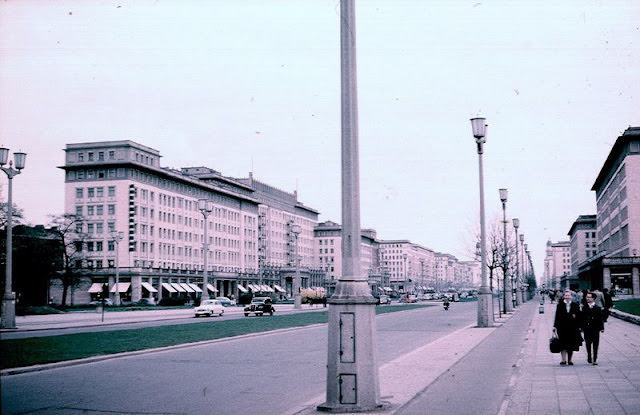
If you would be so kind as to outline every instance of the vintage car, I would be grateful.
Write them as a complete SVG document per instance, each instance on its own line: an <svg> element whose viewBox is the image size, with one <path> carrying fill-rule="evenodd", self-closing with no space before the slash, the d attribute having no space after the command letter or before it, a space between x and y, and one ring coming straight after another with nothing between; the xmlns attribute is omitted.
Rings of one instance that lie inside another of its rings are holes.
<svg viewBox="0 0 640 415"><path fill-rule="evenodd" d="M272 301L270 297L254 297L251 302L248 306L244 308L244 314L247 318L252 313L257 316L261 316L266 313L273 315L275 309L272 304Z"/></svg>
<svg viewBox="0 0 640 415"><path fill-rule="evenodd" d="M210 316L214 315L222 316L224 313L224 308L218 299L212 299L202 301L200 305L194 308L195 317L204 316Z"/></svg>

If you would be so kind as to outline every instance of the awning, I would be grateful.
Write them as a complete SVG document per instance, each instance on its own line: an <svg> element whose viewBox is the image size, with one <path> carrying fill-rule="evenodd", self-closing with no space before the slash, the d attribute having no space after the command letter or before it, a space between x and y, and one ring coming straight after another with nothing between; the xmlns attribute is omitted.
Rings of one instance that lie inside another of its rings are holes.
<svg viewBox="0 0 640 415"><path fill-rule="evenodd" d="M270 292L274 292L274 289L273 289L267 285L263 285L261 286L263 290L263 291Z"/></svg>
<svg viewBox="0 0 640 415"><path fill-rule="evenodd" d="M185 283L177 283L180 284L186 291L187 292L195 292L195 291L189 284Z"/></svg>
<svg viewBox="0 0 640 415"><path fill-rule="evenodd" d="M274 289L277 291L282 292L280 293L285 293L286 292L283 288L278 285L274 284Z"/></svg>
<svg viewBox="0 0 640 415"><path fill-rule="evenodd" d="M208 290L211 292L218 292L218 290L212 285L208 283L207 286Z"/></svg>
<svg viewBox="0 0 640 415"><path fill-rule="evenodd" d="M202 292L202 290L197 284L193 283L187 283L195 292L200 293Z"/></svg>
<svg viewBox="0 0 640 415"><path fill-rule="evenodd" d="M181 292L187 292L187 290L178 283L170 283L174 288L176 291Z"/></svg>
<svg viewBox="0 0 640 415"><path fill-rule="evenodd" d="M118 283L117 286L117 291L121 293L129 291L130 283L128 282L125 283ZM115 293L116 291L116 284L114 284L111 289L110 292Z"/></svg>
<svg viewBox="0 0 640 415"><path fill-rule="evenodd" d="M92 283L92 284L88 290L88 292L93 294L97 293L101 293L103 288L103 283Z"/></svg>
<svg viewBox="0 0 640 415"><path fill-rule="evenodd" d="M237 285L239 286L237 286L240 291L243 292L247 292L248 290L243 286L239 284Z"/></svg>
<svg viewBox="0 0 640 415"><path fill-rule="evenodd" d="M256 292L254 291L259 291L259 288L255 286L252 284L247 284L247 288L251 289L249 290Z"/></svg>
<svg viewBox="0 0 640 415"><path fill-rule="evenodd" d="M141 284L143 288L145 288L148 292L153 293L157 292L157 291L151 284L146 282L142 282Z"/></svg>
<svg viewBox="0 0 640 415"><path fill-rule="evenodd" d="M162 283L162 287L168 291L170 293L174 293L178 291L169 283Z"/></svg>
<svg viewBox="0 0 640 415"><path fill-rule="evenodd" d="M389 287L384 287L384 291L390 292L393 290Z"/></svg>

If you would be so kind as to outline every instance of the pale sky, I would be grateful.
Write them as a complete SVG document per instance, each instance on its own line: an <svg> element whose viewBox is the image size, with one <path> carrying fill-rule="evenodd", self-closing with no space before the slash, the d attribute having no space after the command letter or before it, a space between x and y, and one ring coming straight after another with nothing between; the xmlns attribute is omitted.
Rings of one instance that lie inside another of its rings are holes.
<svg viewBox="0 0 640 415"><path fill-rule="evenodd" d="M360 0L356 2L361 200L361 227L376 229L381 239L405 239L464 260L471 259L478 223L478 157L468 118L485 116L489 125L484 161L487 221L502 219L498 188L508 188L507 218L519 217L538 277L542 276L546 240L568 240L567 231L579 214L596 214L595 194L590 190L616 138L629 126L640 126L640 4L637 0L479 1ZM339 0L100 1L7 1L0 2L0 145L27 152L26 169L14 179L14 202L24 211L28 224L47 223L47 215L64 212L63 149L67 143L129 139L161 151L163 167L209 166L231 177L246 177L252 170L256 179L290 192L298 189L300 202L320 211L320 219L341 222ZM0 176L1 198L6 201L6 176Z"/></svg>

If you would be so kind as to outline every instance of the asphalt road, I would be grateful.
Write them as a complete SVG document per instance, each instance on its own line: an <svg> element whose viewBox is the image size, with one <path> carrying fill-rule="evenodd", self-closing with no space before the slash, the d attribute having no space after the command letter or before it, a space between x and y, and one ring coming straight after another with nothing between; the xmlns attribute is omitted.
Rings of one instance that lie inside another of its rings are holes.
<svg viewBox="0 0 640 415"><path fill-rule="evenodd" d="M146 414L275 414L286 413L325 392L327 324L287 330L220 341L73 366L2 377L2 414L62 415L89 414ZM444 311L441 306L423 308L380 315L376 318L378 359L380 365L457 330L475 322L477 309L476 302L466 303L455 303L449 311Z"/></svg>

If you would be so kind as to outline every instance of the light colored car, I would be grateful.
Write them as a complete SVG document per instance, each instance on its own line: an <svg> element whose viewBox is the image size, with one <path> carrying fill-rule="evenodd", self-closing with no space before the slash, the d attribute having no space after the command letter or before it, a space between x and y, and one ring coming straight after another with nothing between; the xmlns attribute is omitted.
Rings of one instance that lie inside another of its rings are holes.
<svg viewBox="0 0 640 415"><path fill-rule="evenodd" d="M236 305L236 301L223 296L218 296L220 297L216 297L216 300L219 300L222 305L226 307L229 306L234 306Z"/></svg>
<svg viewBox="0 0 640 415"><path fill-rule="evenodd" d="M199 306L195 307L194 311L195 317L204 316L210 316L215 315L222 316L224 313L224 308L219 300L215 299L210 299L201 302Z"/></svg>

